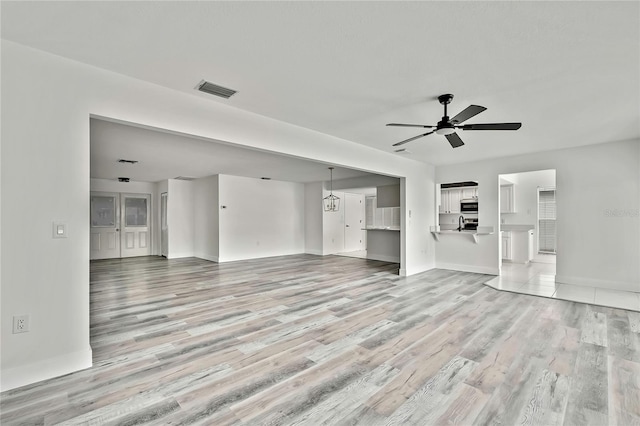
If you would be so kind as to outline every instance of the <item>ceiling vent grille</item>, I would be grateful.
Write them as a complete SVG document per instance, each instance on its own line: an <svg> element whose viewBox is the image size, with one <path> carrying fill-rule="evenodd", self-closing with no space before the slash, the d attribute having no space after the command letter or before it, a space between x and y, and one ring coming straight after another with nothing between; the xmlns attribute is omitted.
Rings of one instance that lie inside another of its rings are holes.
<svg viewBox="0 0 640 426"><path fill-rule="evenodd" d="M176 180L192 181L196 179L196 177L186 176L179 176L174 178Z"/></svg>
<svg viewBox="0 0 640 426"><path fill-rule="evenodd" d="M214 84L203 80L198 84L197 89L200 91L227 99L237 93L237 91Z"/></svg>

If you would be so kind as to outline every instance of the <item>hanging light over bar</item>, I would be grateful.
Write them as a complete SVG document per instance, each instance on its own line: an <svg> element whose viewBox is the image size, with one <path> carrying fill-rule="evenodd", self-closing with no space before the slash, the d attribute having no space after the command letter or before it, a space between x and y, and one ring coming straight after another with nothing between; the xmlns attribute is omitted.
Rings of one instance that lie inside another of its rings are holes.
<svg viewBox="0 0 640 426"><path fill-rule="evenodd" d="M324 211L329 212L335 212L339 211L340 198L334 195L332 191L332 174L334 167L329 167L330 173L330 195L323 198Z"/></svg>

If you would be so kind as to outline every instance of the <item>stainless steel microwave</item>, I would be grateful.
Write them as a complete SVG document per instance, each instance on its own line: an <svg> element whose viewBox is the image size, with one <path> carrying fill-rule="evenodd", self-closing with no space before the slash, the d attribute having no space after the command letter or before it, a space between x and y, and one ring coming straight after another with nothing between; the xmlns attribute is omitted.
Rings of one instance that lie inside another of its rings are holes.
<svg viewBox="0 0 640 426"><path fill-rule="evenodd" d="M461 203L461 210L460 208L461 213L477 213L478 211L478 201L476 200L462 200Z"/></svg>

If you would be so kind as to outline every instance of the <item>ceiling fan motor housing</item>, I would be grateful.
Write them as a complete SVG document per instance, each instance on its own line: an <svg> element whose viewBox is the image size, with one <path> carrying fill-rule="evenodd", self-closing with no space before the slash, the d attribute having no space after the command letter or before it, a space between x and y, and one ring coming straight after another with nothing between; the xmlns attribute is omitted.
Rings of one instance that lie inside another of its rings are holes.
<svg viewBox="0 0 640 426"><path fill-rule="evenodd" d="M446 135L454 133L455 131L454 125L449 121L449 117L448 116L444 116L441 121L437 123L437 126L435 132L438 134L442 135Z"/></svg>

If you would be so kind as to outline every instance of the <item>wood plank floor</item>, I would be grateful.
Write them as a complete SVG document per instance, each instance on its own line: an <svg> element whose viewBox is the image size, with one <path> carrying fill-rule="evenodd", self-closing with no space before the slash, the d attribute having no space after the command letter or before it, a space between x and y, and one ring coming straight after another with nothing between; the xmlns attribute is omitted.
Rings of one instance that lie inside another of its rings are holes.
<svg viewBox="0 0 640 426"><path fill-rule="evenodd" d="M155 257L91 262L91 341L94 357L93 368L0 394L2 425L68 424L347 425L533 424L604 425L640 425L640 313L498 291L483 285L492 276L435 269L409 278L396 276L398 265L349 257L300 255L218 264L197 259L168 260Z"/></svg>

